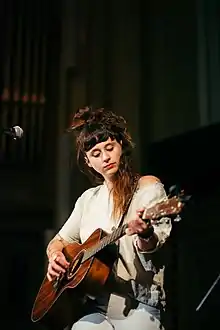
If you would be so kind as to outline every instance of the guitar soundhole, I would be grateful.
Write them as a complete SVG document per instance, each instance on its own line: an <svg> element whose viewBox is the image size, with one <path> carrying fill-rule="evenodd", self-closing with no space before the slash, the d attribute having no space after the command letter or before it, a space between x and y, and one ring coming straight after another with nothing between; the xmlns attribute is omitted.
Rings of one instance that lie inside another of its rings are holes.
<svg viewBox="0 0 220 330"><path fill-rule="evenodd" d="M81 265L82 260L84 255L84 251L81 251L71 262L71 263L66 273L66 277L68 280L72 279L78 270Z"/></svg>

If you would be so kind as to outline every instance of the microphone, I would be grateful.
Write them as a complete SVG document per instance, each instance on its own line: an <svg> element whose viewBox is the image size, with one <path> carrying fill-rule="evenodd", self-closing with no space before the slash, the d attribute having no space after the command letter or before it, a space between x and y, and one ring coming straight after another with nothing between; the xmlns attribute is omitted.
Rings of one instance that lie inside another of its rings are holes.
<svg viewBox="0 0 220 330"><path fill-rule="evenodd" d="M22 138L24 132L23 129L19 126L14 126L10 128L3 129L2 133L7 135L11 136L14 140Z"/></svg>

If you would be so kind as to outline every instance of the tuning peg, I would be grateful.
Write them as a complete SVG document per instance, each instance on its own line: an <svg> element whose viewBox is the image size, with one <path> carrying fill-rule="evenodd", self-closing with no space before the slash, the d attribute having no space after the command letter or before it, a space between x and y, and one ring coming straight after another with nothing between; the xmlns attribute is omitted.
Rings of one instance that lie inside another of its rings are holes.
<svg viewBox="0 0 220 330"><path fill-rule="evenodd" d="M170 187L169 190L169 195L171 195L176 188L176 186L174 185Z"/></svg>
<svg viewBox="0 0 220 330"><path fill-rule="evenodd" d="M174 222L180 222L182 219L179 214L174 218Z"/></svg>
<svg viewBox="0 0 220 330"><path fill-rule="evenodd" d="M180 198L180 201L185 203L185 202L189 201L189 200L191 197L191 195L180 195L179 200Z"/></svg>
<svg viewBox="0 0 220 330"><path fill-rule="evenodd" d="M172 185L169 189L169 197L174 196L175 196L179 195L180 191L180 188L176 185Z"/></svg>

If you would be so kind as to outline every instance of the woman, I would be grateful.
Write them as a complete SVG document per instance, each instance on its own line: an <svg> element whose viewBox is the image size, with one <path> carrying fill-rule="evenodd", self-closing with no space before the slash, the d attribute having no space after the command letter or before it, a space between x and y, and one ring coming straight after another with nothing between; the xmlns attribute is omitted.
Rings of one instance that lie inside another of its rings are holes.
<svg viewBox="0 0 220 330"><path fill-rule="evenodd" d="M132 154L133 144L124 119L109 111L98 109L94 111L90 108L84 108L77 111L74 117L70 130L76 133L77 158L80 165L92 175L98 185L85 191L78 199L72 214L48 246L47 251L49 262L47 276L50 281L66 270L69 265L62 251L65 246L73 241L84 242L98 228L102 228L105 232L110 233L122 222L127 224L126 234L117 243L118 256L115 268L116 278L121 280L117 286L123 295L103 293L96 297L88 297L86 315L72 326L72 330L88 329L101 330L115 329L119 330L128 329L151 330L160 329L160 309L162 297L162 271L154 261L157 252L162 248L171 231L171 221L167 218L159 224L146 223L142 219L144 209L166 199L166 194L160 180L153 176L139 176L134 170L132 164Z"/></svg>

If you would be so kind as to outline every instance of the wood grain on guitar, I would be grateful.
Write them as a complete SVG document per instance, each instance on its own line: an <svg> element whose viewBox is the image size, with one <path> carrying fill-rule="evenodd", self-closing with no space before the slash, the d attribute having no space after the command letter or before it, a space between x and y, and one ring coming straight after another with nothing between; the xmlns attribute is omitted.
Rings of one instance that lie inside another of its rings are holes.
<svg viewBox="0 0 220 330"><path fill-rule="evenodd" d="M70 265L66 273L52 282L48 281L47 277L45 276L33 306L31 317L33 322L42 322L48 329L61 330L67 326L77 321L83 314L83 303L86 295L97 296L106 286L106 284L118 254L110 252L109 247L124 235L127 223L114 230L111 234L106 234L103 230L98 229L82 244L75 242L65 247L63 251ZM174 215L178 215L181 211L187 198L182 193L178 196L174 196L166 199L145 210L143 218L147 221L151 220L154 223L161 221L163 217Z"/></svg>

